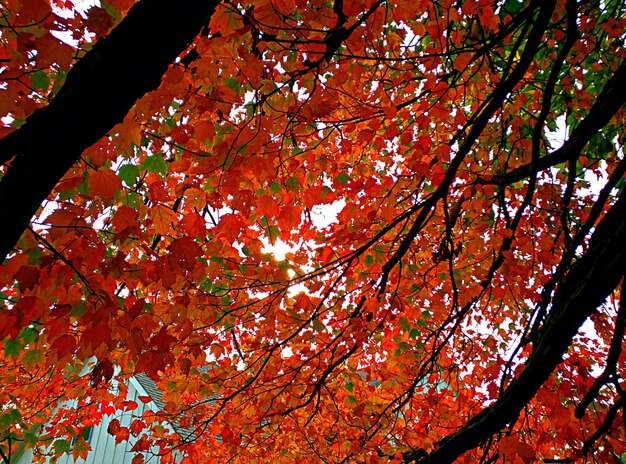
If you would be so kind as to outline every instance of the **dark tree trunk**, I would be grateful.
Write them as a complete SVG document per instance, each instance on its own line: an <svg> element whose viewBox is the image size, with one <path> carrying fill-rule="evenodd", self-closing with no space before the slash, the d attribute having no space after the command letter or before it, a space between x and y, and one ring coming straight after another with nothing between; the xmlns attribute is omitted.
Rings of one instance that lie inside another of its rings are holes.
<svg viewBox="0 0 626 464"><path fill-rule="evenodd" d="M83 151L104 136L115 125L120 122L139 98L158 87L161 79L168 67L190 44L207 22L217 4L218 0L141 0L129 12L122 22L106 37L100 40L70 71L62 88L49 105L34 112L22 127L0 140L0 163L12 160L6 173L0 182L0 215L4 223L0 231L0 262L4 260L28 225L38 208L66 172L79 158Z"/></svg>

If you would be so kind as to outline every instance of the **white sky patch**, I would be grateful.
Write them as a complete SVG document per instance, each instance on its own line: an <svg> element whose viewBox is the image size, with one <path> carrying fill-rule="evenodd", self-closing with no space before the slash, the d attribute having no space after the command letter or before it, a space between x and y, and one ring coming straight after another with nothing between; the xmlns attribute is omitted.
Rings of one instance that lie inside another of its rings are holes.
<svg viewBox="0 0 626 464"><path fill-rule="evenodd" d="M568 136L569 131L566 122L566 115L564 114L557 117L556 122L556 130L551 131L546 128L545 134L547 139L550 144L551 150L555 150L560 148L565 142Z"/></svg>
<svg viewBox="0 0 626 464"><path fill-rule="evenodd" d="M327 205L317 205L312 208L311 213L311 220L317 229L323 229L334 223L338 222L337 216L346 205L345 200L339 199Z"/></svg>
<svg viewBox="0 0 626 464"><path fill-rule="evenodd" d="M52 2L51 7L54 14L62 18L66 18L67 19L75 17L76 13L84 17L87 10L95 6L101 6L100 1L98 0L73 0L73 8L69 9L65 8L58 8ZM51 31L52 35L61 41L75 48L79 46L79 41L74 38L71 31ZM84 38L89 41L94 38L94 34L89 34Z"/></svg>
<svg viewBox="0 0 626 464"><path fill-rule="evenodd" d="M345 200L341 199L333 202L327 205L315 205L311 211L311 220L315 228L320 230L324 229L330 225L338 222L337 217L340 211L344 208L346 204ZM277 261L282 261L286 259L287 253L294 253L302 244L297 244L292 246L278 238L273 245L264 240L263 252L272 254Z"/></svg>
<svg viewBox="0 0 626 464"><path fill-rule="evenodd" d="M581 197L591 197L595 200L600 191L608 180L608 174L606 170L606 162L600 161L599 166L600 170L584 169L583 178L588 184L589 188L577 188L577 195ZM562 147L569 136L569 129L566 123L566 115L564 114L556 118L556 129L553 131L546 129L545 134L546 138L550 145L550 151L556 150ZM613 140L614 146L618 147L618 153L624 155L617 143L617 140ZM550 168L554 172L558 168Z"/></svg>
<svg viewBox="0 0 626 464"><path fill-rule="evenodd" d="M287 253L291 253L295 251L300 245L291 246L286 243L280 239L277 239L273 245L268 242L264 243L264 245L261 250L263 253L267 253L272 254L275 260L280 261L285 261Z"/></svg>
<svg viewBox="0 0 626 464"><path fill-rule="evenodd" d="M74 18L76 13L83 15L87 10L94 6L101 6L100 0L72 0L73 8L61 8L57 7L54 3L51 3L51 8L54 14L60 17L65 18Z"/></svg>

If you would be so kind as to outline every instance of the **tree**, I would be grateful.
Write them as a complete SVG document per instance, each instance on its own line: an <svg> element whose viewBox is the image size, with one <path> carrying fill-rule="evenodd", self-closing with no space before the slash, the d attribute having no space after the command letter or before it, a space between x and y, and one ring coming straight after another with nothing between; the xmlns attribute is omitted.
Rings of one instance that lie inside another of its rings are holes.
<svg viewBox="0 0 626 464"><path fill-rule="evenodd" d="M0 141L0 210L5 221L0 236L2 306L0 310L1 369L0 451L7 462L16 443L46 447L54 435L53 454L68 451L67 441L104 414L133 407L107 385L143 371L159 384L166 406L162 414L111 430L118 438L146 434L168 460L176 447L192 462L579 462L620 462L626 452L624 402L626 355L622 355L626 315L620 292L626 266L626 163L623 152L626 6L624 2L558 1L257 1L250 4L212 1L111 0L78 15L69 1L28 0L1 2L3 137ZM161 427L164 419L193 431L193 439L181 439ZM65 399L74 399L79 408L63 408Z"/></svg>

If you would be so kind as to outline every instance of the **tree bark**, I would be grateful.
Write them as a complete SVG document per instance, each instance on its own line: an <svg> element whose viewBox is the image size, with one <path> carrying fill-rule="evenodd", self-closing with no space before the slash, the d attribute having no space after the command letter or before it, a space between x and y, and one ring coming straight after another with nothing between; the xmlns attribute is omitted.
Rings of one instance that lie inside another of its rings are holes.
<svg viewBox="0 0 626 464"><path fill-rule="evenodd" d="M148 92L157 88L166 69L191 43L212 14L219 0L142 0L133 6L120 24L106 37L98 41L90 51L71 69L63 86L48 106L35 111L19 129L0 140L0 162L11 162L0 184L0 215L3 219L3 226L0 230L0 263L5 259L17 242L39 207L69 168L77 161L84 150L96 142L121 121L138 99Z"/></svg>
<svg viewBox="0 0 626 464"><path fill-rule="evenodd" d="M522 372L506 389L497 401L470 419L464 427L440 441L439 447L427 456L420 459L415 457L408 459L423 464L441 464L454 462L461 454L478 446L513 420L535 395L561 361L566 353L574 337L585 320L595 312L598 307L604 303L623 277L626 263L626 188L599 223L591 237L588 250L571 268L556 290L550 312L541 330L539 339Z"/></svg>
<svg viewBox="0 0 626 464"><path fill-rule="evenodd" d="M626 103L626 62L624 62L616 70L610 79L605 85L593 104L585 118L575 127L567 141L559 148L539 159L535 166L531 163L518 167L503 175L494 177L485 183L505 186L522 180L528 177L534 172L538 172L566 161L580 157L582 150L587 144L615 115Z"/></svg>

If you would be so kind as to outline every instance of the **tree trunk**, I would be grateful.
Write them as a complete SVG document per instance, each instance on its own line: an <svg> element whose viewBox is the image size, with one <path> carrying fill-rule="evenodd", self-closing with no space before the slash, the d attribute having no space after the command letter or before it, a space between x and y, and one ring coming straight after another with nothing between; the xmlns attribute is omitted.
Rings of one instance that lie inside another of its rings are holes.
<svg viewBox="0 0 626 464"><path fill-rule="evenodd" d="M128 13L121 23L106 37L102 39L71 69L63 86L49 105L34 112L22 127L0 140L0 162L11 162L0 184L0 215L3 219L3 226L0 230L0 262L4 260L28 225L36 211L65 173L80 157L83 151L101 138L124 117L139 98L158 87L161 79L168 67L189 45L208 21L217 4L218 0L181 0L174 2L163 0L141 0Z"/></svg>

